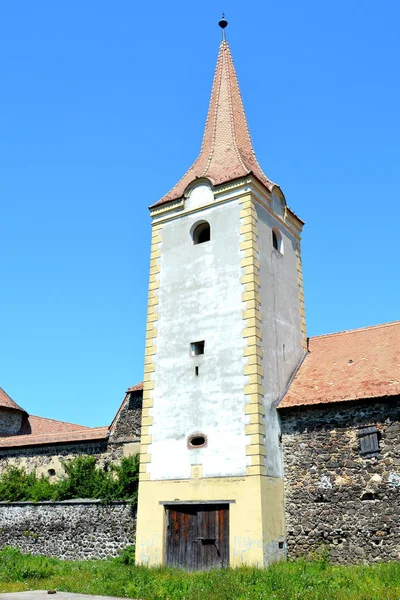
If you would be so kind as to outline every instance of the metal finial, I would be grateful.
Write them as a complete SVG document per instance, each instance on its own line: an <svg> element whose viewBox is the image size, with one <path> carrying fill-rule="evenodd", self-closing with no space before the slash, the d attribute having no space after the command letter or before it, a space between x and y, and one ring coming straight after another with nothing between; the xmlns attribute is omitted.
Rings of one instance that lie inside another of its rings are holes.
<svg viewBox="0 0 400 600"><path fill-rule="evenodd" d="M225 18L224 12L223 14L222 12L222 17L218 24L219 24L222 30L222 35L224 41L225 39L225 28L227 27L228 23L228 22Z"/></svg>

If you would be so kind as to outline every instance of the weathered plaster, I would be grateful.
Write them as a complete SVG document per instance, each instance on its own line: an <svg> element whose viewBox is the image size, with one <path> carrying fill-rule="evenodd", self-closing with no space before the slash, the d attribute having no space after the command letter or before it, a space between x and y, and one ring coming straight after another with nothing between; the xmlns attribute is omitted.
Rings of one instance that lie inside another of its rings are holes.
<svg viewBox="0 0 400 600"><path fill-rule="evenodd" d="M297 264L297 249L298 241L293 234L259 204L257 204L259 257L260 269L260 306L263 356L262 361L264 376L264 393L266 438L266 464L268 475L283 477L281 451L279 441L280 429L279 420L274 405L285 389L303 354L301 323L301 313ZM278 229L282 237L283 254L274 249L272 243L272 228ZM275 198L275 206L280 205Z"/></svg>
<svg viewBox="0 0 400 600"><path fill-rule="evenodd" d="M243 355L240 251L239 242L239 202L232 201L163 223L160 251L157 333L155 340L156 353L154 359L155 369L152 375L153 388L152 392L153 404L149 414L153 421L151 429L152 440L149 450L151 461L147 468L152 479L167 479L190 478L191 464L202 464L204 477L243 475L246 470ZM194 246L190 232L197 220L207 220L211 227L211 241ZM203 432L208 438L207 447L196 450L187 449L187 437L194 432ZM190 342L205 340L205 354L193 357L190 353ZM199 367L199 376L195 375L195 366Z"/></svg>

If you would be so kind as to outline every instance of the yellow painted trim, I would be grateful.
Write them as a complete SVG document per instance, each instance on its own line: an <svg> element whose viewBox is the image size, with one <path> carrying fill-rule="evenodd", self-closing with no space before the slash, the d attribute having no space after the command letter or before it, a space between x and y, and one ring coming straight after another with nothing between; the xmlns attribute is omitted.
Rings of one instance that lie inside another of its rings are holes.
<svg viewBox="0 0 400 600"><path fill-rule="evenodd" d="M245 396L246 400L246 404L262 404L263 400L263 399L262 395L258 394L251 394Z"/></svg>
<svg viewBox="0 0 400 600"><path fill-rule="evenodd" d="M247 424L245 427L245 431L246 435L254 435L256 434L265 436L266 432L265 426L264 424L256 423L250 423L252 424Z"/></svg>
<svg viewBox="0 0 400 600"><path fill-rule="evenodd" d="M248 240L250 241L245 241L240 243L240 250L243 250L250 249L255 252L259 252L258 243L252 240Z"/></svg>
<svg viewBox="0 0 400 600"><path fill-rule="evenodd" d="M249 290L251 291L246 291L242 293L242 301L244 302L253 301L258 303L259 305L260 301L260 294L258 293L254 293L254 290Z"/></svg>
<svg viewBox="0 0 400 600"><path fill-rule="evenodd" d="M150 398L143 399L142 408L153 408L154 404L153 398L152 397L148 397Z"/></svg>
<svg viewBox="0 0 400 600"><path fill-rule="evenodd" d="M258 354L254 353L253 353L248 356L247 357L247 366L254 365L262 366L262 362L260 357Z"/></svg>
<svg viewBox="0 0 400 600"><path fill-rule="evenodd" d="M260 338L262 337L261 332L261 327L251 326L244 329L242 334L243 338L250 338L254 336Z"/></svg>
<svg viewBox="0 0 400 600"><path fill-rule="evenodd" d="M254 227L252 227L250 231L243 234L242 233L243 241L251 241L257 243L258 241L258 234L254 232Z"/></svg>
<svg viewBox="0 0 400 600"><path fill-rule="evenodd" d="M265 447L265 436L264 436L260 434L252 434L254 435L250 435L250 444L253 445L264 445Z"/></svg>
<svg viewBox="0 0 400 600"><path fill-rule="evenodd" d="M261 377L264 375L262 366L256 362L253 362L253 363L244 367L244 374L247 375L251 375L255 374Z"/></svg>
<svg viewBox="0 0 400 600"><path fill-rule="evenodd" d="M266 449L265 444L261 443L263 444L258 444L250 445L246 447L246 455L250 456L255 455L267 456L266 455Z"/></svg>
<svg viewBox="0 0 400 600"><path fill-rule="evenodd" d="M246 475L266 475L266 470L265 466L258 465L256 466L251 466L247 467L246 471Z"/></svg>
<svg viewBox="0 0 400 600"><path fill-rule="evenodd" d="M249 345L243 349L243 354L246 358L246 356L250 357L251 356L256 355L261 358L263 357L261 346L258 342L257 344L253 344L252 346Z"/></svg>
<svg viewBox="0 0 400 600"><path fill-rule="evenodd" d="M241 277L241 283L243 284L247 284L252 283L256 285L260 286L260 279L258 275L254 273L250 274L244 275Z"/></svg>
<svg viewBox="0 0 400 600"><path fill-rule="evenodd" d="M196 502L230 500L229 509L229 535L230 567L238 567L245 565L262 567L267 565L269 547L284 539L285 529L284 525L283 480L265 476L265 467L258 465L247 466L248 477L194 478L183 480L145 481L146 473L140 478L137 520L136 563L150 566L164 566L166 561L166 551L165 546L167 521L166 516L166 507L159 502L174 502L177 498L181 502Z"/></svg>
<svg viewBox="0 0 400 600"><path fill-rule="evenodd" d="M152 390L154 389L154 383L153 376L156 366L154 360L156 352L156 346L155 342L158 334L157 322L158 318L159 289L160 285L159 275L160 271L160 264L162 233L162 224L152 223L152 232L149 282L148 293L148 307L146 327L146 335L144 369L144 382L141 430L140 463L140 480L150 480L150 475L147 471L147 465L151 463L151 456L150 451L152 440L151 429L153 422L153 418L150 414L154 403Z"/></svg>
<svg viewBox="0 0 400 600"><path fill-rule="evenodd" d="M263 418L265 414L265 409L263 403L263 378L261 341L262 337L260 302L260 268L258 255L259 251L258 242L258 221L257 212L252 197L242 201L242 208L240 212L241 222L240 231L244 240L240 243L240 248L244 255L241 260L241 267L245 269L245 274L240 278L243 286L242 299L244 304L242 314L244 324L242 334L243 338L247 343L243 350L243 356L247 358L247 362L244 366L244 374L247 379L247 384L243 387L247 402L245 406L245 413L248 423L245 429L248 443L246 450L247 454L259 464L264 464L266 452L265 441L261 435L266 433L260 429L263 425ZM252 476L253 462L247 469L246 473ZM257 440L262 443L252 444L254 435L257 435Z"/></svg>
<svg viewBox="0 0 400 600"><path fill-rule="evenodd" d="M303 281L302 266L301 255L300 244L298 244L296 249L297 265L298 278L299 292L298 296L300 305L301 329L302 335L302 346L304 351L308 350L307 349L307 341L306 324L305 313L304 292Z"/></svg>
<svg viewBox="0 0 400 600"><path fill-rule="evenodd" d="M260 403L250 403L245 405L245 414L248 415L255 414L259 414L263 416L265 416L265 411L264 406Z"/></svg>
<svg viewBox="0 0 400 600"><path fill-rule="evenodd" d="M244 268L248 266L257 266L257 268L259 268L259 264L257 259L251 254L248 256L246 256L241 259L241 267Z"/></svg>
<svg viewBox="0 0 400 600"><path fill-rule="evenodd" d="M260 414L259 413L255 413L253 414L247 415L248 419L248 424L263 424L263 420Z"/></svg>
<svg viewBox="0 0 400 600"><path fill-rule="evenodd" d="M255 373L254 373L247 376L248 378L248 384L251 385L253 384L262 386L263 382L263 377Z"/></svg>
<svg viewBox="0 0 400 600"><path fill-rule="evenodd" d="M152 442L152 436L150 435L143 435L140 442L141 446L150 445Z"/></svg>

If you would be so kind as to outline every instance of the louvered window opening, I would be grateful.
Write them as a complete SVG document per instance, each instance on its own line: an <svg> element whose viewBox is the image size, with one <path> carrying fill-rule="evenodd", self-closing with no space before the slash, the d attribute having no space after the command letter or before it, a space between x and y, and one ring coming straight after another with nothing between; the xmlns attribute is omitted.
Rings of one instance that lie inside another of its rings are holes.
<svg viewBox="0 0 400 600"><path fill-rule="evenodd" d="M375 455L380 452L379 443L379 431L375 426L361 428L358 432L357 436L358 435L360 443L360 454L366 457Z"/></svg>

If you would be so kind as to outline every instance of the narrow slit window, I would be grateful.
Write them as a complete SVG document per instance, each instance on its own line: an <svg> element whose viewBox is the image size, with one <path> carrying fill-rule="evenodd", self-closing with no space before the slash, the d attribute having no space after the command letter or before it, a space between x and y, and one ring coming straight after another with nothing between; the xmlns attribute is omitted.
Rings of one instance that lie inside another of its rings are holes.
<svg viewBox="0 0 400 600"><path fill-rule="evenodd" d="M282 236L278 229L274 228L272 231L272 241L273 249L280 253L281 254L283 254L283 243Z"/></svg>
<svg viewBox="0 0 400 600"><path fill-rule="evenodd" d="M195 376L198 376L199 374L199 368L197 365L195 368Z"/></svg>
<svg viewBox="0 0 400 600"><path fill-rule="evenodd" d="M205 350L205 341L199 341L191 343L190 347L191 351L191 355L194 356L203 355Z"/></svg>

